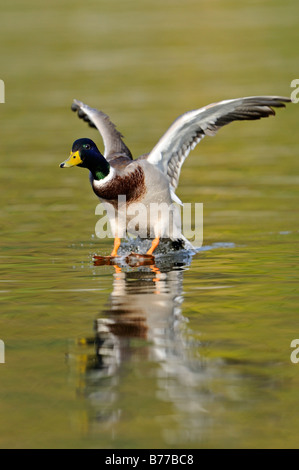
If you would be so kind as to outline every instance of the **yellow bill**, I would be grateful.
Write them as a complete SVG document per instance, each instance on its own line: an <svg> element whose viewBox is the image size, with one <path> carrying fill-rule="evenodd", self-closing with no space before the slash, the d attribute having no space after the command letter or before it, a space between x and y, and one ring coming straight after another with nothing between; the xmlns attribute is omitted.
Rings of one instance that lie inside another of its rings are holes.
<svg viewBox="0 0 299 470"><path fill-rule="evenodd" d="M79 151L75 151L77 152L71 152L70 157L66 160L60 164L60 168L66 167L70 167L75 166L81 163L82 163L82 161L79 154Z"/></svg>

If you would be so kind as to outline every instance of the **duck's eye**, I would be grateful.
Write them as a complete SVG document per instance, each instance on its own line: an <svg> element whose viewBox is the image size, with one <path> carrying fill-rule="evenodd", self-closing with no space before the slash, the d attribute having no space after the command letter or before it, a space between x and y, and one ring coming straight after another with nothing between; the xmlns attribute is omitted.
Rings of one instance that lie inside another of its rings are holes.
<svg viewBox="0 0 299 470"><path fill-rule="evenodd" d="M88 149L90 149L91 148L90 144L83 144L83 148Z"/></svg>

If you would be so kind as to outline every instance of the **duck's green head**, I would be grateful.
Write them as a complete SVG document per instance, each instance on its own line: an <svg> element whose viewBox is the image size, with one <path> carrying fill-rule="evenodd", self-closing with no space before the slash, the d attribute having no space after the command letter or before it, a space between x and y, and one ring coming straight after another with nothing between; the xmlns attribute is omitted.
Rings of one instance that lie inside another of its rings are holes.
<svg viewBox="0 0 299 470"><path fill-rule="evenodd" d="M77 166L89 169L92 173L94 178L99 180L105 178L108 174L110 169L110 165L98 149L95 143L90 139L86 138L82 138L77 140L73 143L72 150L69 158L60 164L60 168L65 168L70 167Z"/></svg>

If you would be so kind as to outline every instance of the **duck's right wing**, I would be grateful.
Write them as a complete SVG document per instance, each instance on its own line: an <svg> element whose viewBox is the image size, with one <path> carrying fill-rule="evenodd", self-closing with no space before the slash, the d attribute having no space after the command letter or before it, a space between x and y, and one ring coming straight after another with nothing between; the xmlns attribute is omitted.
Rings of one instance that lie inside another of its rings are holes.
<svg viewBox="0 0 299 470"><path fill-rule="evenodd" d="M103 140L105 149L104 156L108 161L117 155L122 155L132 159L131 152L122 140L123 136L116 128L116 127L111 121L108 115L94 108L92 108L78 100L74 99L72 104L71 109L79 115L77 116L88 123L90 127L97 128L101 135Z"/></svg>

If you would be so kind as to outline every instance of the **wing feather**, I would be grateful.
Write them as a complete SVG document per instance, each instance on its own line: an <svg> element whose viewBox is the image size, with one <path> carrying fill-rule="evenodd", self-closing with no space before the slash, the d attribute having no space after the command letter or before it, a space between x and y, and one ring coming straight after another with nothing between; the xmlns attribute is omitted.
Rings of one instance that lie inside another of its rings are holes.
<svg viewBox="0 0 299 470"><path fill-rule="evenodd" d="M149 154L147 160L151 163L158 166L163 173L168 177L170 184L170 188L173 194L178 184L181 168L183 163L189 154L202 139L206 135L213 136L222 127L234 121L249 120L256 120L276 114L272 107L285 107L285 103L290 102L290 98L275 96L255 96L217 102L196 110L190 111L178 117L162 137L157 144Z"/></svg>
<svg viewBox="0 0 299 470"><path fill-rule="evenodd" d="M116 128L116 127L111 121L108 115L94 108L92 108L78 100L74 100L71 109L79 115L77 116L88 123L90 127L97 128L102 137L105 149L104 156L108 161L117 155L117 156L122 155L132 159L131 152L122 140L123 136Z"/></svg>

